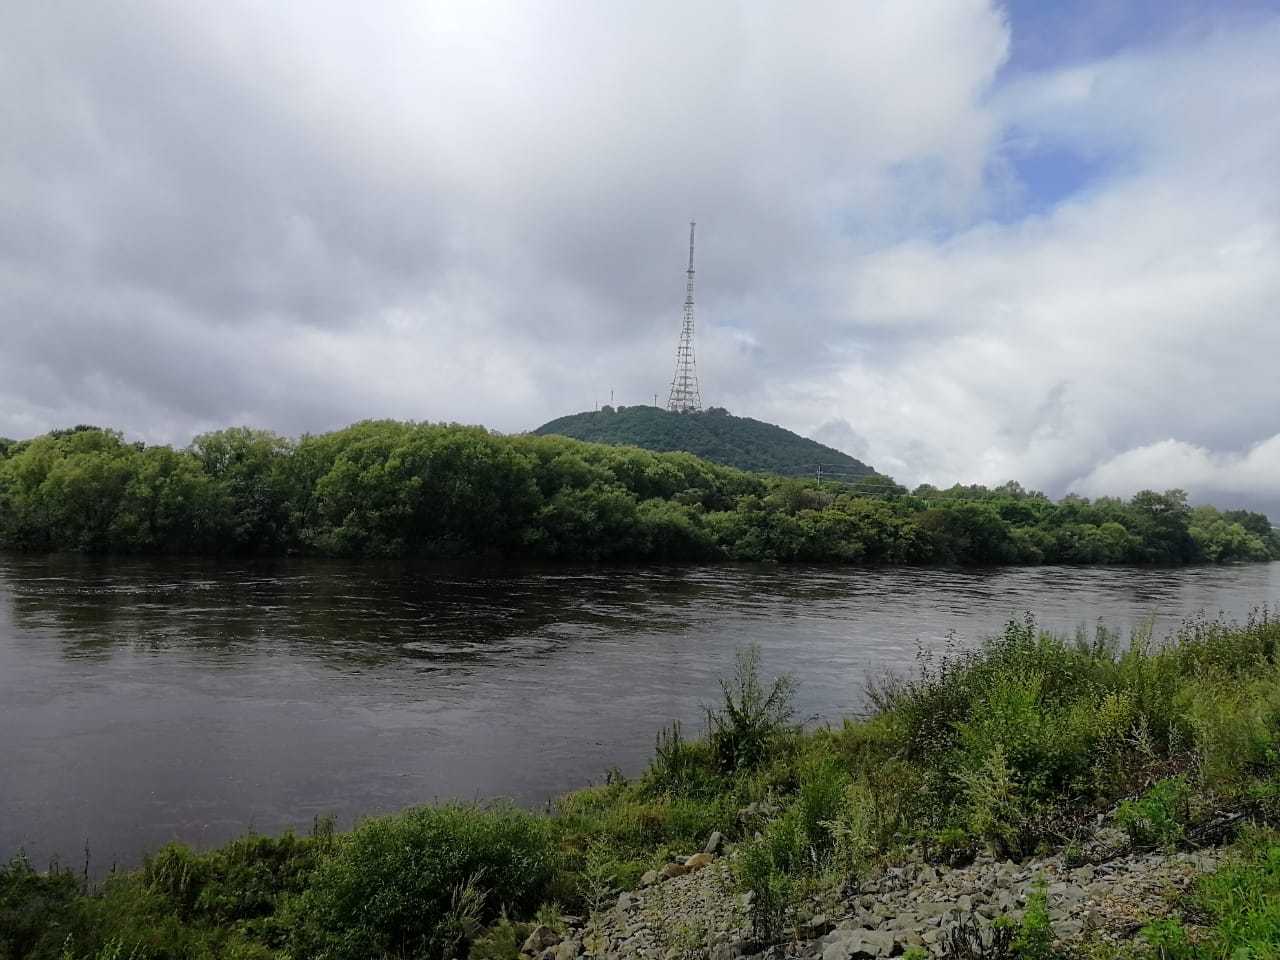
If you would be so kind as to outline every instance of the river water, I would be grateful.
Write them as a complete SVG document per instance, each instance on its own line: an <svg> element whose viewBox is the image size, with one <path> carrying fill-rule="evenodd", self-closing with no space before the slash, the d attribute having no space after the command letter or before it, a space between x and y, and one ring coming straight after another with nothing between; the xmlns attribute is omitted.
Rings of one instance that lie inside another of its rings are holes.
<svg viewBox="0 0 1280 960"><path fill-rule="evenodd" d="M657 729L678 718L694 733L741 645L758 643L766 673L789 671L797 680L800 715L831 722L864 708L864 681L888 669L909 669L918 648L972 642L1031 610L1043 625L1066 632L1101 622L1124 633L1155 615L1158 636L1198 613L1244 618L1253 606L1280 601L1280 563L1181 570L1018 568L978 571L771 566L545 569L476 573L309 560L241 564L0 555L0 858L24 848L38 864L56 856L79 867L88 846L91 872L138 861L143 853L172 838L207 846L245 832L306 828L317 814L334 814L339 822L437 799L507 796L532 804L601 778L611 765L637 772L649 756Z"/></svg>

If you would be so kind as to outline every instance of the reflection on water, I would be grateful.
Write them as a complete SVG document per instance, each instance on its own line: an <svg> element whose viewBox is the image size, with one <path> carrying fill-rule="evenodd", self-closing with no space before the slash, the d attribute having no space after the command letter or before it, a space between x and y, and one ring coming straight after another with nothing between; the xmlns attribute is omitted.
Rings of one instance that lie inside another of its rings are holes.
<svg viewBox="0 0 1280 960"><path fill-rule="evenodd" d="M760 643L767 670L790 670L798 679L800 715L829 721L860 709L867 675L908 667L918 646L939 646L950 633L968 643L1029 610L1053 629L1069 631L1101 621L1124 632L1154 615L1158 635L1195 613L1244 617L1251 607L1280 599L1280 564L1181 570L1032 568L978 571L752 566L563 569L465 572L306 560L245 564L0 556L0 857L24 846L37 859L77 857L87 840L97 868L136 861L141 852L171 838L210 844L251 829L273 832L329 812L342 820L439 798L505 795L533 803L598 777L611 765L637 770L648 756L657 729L674 718L695 726L742 643Z"/></svg>

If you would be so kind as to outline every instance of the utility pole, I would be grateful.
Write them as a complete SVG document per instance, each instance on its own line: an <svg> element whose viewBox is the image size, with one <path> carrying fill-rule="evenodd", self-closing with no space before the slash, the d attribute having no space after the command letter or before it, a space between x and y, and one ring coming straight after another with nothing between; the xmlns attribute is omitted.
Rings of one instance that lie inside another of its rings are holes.
<svg viewBox="0 0 1280 960"><path fill-rule="evenodd" d="M677 352L676 366L672 381L667 409L672 412L701 412L702 405L694 351L694 247L695 221L690 221L689 259L687 271L686 296L683 312L682 327Z"/></svg>

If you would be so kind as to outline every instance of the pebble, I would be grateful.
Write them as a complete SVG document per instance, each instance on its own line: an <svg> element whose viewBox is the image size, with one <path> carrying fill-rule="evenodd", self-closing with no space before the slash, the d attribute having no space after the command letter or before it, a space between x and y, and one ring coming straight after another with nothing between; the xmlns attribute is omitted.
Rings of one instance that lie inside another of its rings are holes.
<svg viewBox="0 0 1280 960"><path fill-rule="evenodd" d="M908 863L889 868L840 901L812 899L796 910L794 934L785 949L751 942L750 915L753 899L750 892L735 895L731 869L732 851L718 859L709 848L725 849L723 837L712 836L703 851L643 875L640 890L620 895L617 907L572 925L564 941L546 928L537 928L526 943L525 954L544 960L574 960L584 952L592 960L884 960L916 945L939 957L947 934L964 918L973 917L989 947L992 926L1000 916L1020 923L1028 897L1046 880L1053 934L1063 946L1078 942L1087 934L1113 943L1128 942L1136 925L1169 911L1168 888L1184 889L1198 872L1213 869L1221 860L1215 851L1167 855L1147 854L1116 857L1103 865L1066 866L1060 855L1016 863L979 855L968 867L941 869L929 864ZM555 940L533 950L549 933Z"/></svg>

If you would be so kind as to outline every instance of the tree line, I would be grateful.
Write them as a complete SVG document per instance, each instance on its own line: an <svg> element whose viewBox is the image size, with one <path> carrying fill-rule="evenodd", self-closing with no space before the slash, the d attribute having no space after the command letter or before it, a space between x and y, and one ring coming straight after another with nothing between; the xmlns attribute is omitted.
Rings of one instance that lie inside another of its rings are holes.
<svg viewBox="0 0 1280 960"><path fill-rule="evenodd" d="M1280 559L1280 538L1262 513L1189 505L1183 491L1141 492L1131 499L1066 497L1058 502L1017 485L906 489L885 483L871 496L856 487L748 473L686 455L587 443L556 436L499 435L478 427L368 420L338 431L293 440L264 431L237 427L198 436L186 449L129 442L117 431L83 426L17 442L0 440L0 548L108 553L291 554L343 557L475 557L576 560L754 560L929 564L1174 564Z"/></svg>

